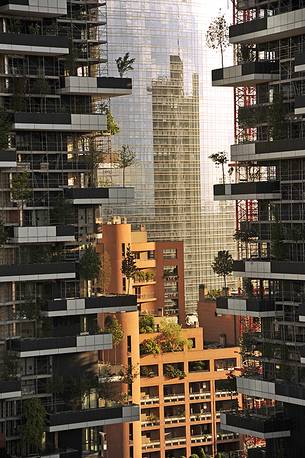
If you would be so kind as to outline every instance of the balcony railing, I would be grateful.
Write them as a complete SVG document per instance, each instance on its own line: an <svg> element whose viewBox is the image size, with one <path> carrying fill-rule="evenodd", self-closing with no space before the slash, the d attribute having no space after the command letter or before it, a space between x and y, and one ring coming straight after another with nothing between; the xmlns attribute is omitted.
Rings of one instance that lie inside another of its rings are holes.
<svg viewBox="0 0 305 458"><path fill-rule="evenodd" d="M257 317L270 317L275 316L276 313L274 301L269 298L251 297L247 298L239 296L233 296L229 297L221 296L216 298L216 312L221 314L225 314L241 316L243 315Z"/></svg>
<svg viewBox="0 0 305 458"><path fill-rule="evenodd" d="M85 298L55 299L47 302L43 308L42 314L47 317L62 316L95 314L100 313L111 313L122 312L137 311L137 301L135 295L119 294L117 295L109 295L93 296Z"/></svg>
<svg viewBox="0 0 305 458"><path fill-rule="evenodd" d="M231 184L220 184L214 185L214 200L264 200L279 199L281 198L280 185L279 181L266 181L264 182L243 182Z"/></svg>
<svg viewBox="0 0 305 458"><path fill-rule="evenodd" d="M102 334L92 335L69 336L59 337L26 338L13 338L8 341L8 347L9 349L18 353L20 357L27 357L65 354L70 353L77 353L82 352L103 350L112 348L112 334L103 333Z"/></svg>
<svg viewBox="0 0 305 458"><path fill-rule="evenodd" d="M253 62L249 62L229 67L217 69L212 71L212 82L213 86L231 86L236 87L249 85L253 86L259 83L264 83L279 79L279 65L278 61L274 62L270 61L257 61Z"/></svg>
<svg viewBox="0 0 305 458"><path fill-rule="evenodd" d="M250 435L264 439L269 439L283 437L290 437L291 421L280 412L276 413L274 409L261 409L253 411L241 411L221 413L221 429L237 433Z"/></svg>
<svg viewBox="0 0 305 458"><path fill-rule="evenodd" d="M164 402L171 402L184 401L185 399L185 395L183 394L172 394L170 395L165 395L164 398Z"/></svg>
<svg viewBox="0 0 305 458"><path fill-rule="evenodd" d="M0 53L11 54L19 53L17 54L36 55L44 55L57 56L69 54L69 42L67 37L58 36L52 35L48 36L44 35L26 34L20 33L20 34L4 32L0 32Z"/></svg>
<svg viewBox="0 0 305 458"><path fill-rule="evenodd" d="M100 426L105 425L138 421L140 418L139 406L133 405L95 408L90 409L71 411L66 411L49 414L47 418L47 426L46 430L49 432L56 432L82 428L84 423L86 423L86 427Z"/></svg>
<svg viewBox="0 0 305 458"><path fill-rule="evenodd" d="M211 397L211 393L209 392L199 392L195 393L191 393L190 392L189 397L191 400L198 399L209 399Z"/></svg>

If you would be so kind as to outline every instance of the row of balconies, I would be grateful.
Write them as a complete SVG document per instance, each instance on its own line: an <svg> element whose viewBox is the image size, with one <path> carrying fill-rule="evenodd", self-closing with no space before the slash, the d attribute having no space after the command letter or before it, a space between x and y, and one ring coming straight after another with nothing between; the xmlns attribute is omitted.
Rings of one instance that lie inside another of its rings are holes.
<svg viewBox="0 0 305 458"><path fill-rule="evenodd" d="M280 261L270 260L242 260L233 262L233 274L236 276L256 279L293 280L305 281L305 263L303 262Z"/></svg>

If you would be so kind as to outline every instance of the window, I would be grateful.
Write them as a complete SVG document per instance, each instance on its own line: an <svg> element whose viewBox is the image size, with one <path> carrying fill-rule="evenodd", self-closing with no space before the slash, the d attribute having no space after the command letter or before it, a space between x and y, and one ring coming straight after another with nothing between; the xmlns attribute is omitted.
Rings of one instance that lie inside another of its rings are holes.
<svg viewBox="0 0 305 458"><path fill-rule="evenodd" d="M202 372L209 371L210 369L210 364L209 360L199 360L197 361L193 361L189 362L189 372Z"/></svg>
<svg viewBox="0 0 305 458"><path fill-rule="evenodd" d="M229 358L227 359L218 359L214 361L214 370L216 371L225 370L229 370L234 369L235 366L236 368L236 358Z"/></svg>
<svg viewBox="0 0 305 458"><path fill-rule="evenodd" d="M127 336L127 350L130 354L131 350L132 343L131 339L131 336Z"/></svg>

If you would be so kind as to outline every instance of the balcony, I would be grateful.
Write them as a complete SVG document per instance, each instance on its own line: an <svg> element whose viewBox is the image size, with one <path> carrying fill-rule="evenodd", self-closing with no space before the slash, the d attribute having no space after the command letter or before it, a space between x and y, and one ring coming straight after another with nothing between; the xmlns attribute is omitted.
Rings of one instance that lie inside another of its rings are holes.
<svg viewBox="0 0 305 458"><path fill-rule="evenodd" d="M257 279L296 280L305 281L305 262L276 261L264 260L242 260L233 262L233 276L252 278Z"/></svg>
<svg viewBox="0 0 305 458"><path fill-rule="evenodd" d="M185 395L183 394L173 394L169 395L165 395L164 397L164 401L165 403L178 402L183 402L185 399Z"/></svg>
<svg viewBox="0 0 305 458"><path fill-rule="evenodd" d="M301 72L305 71L305 53L294 56L296 57L295 58L295 64L294 68L295 72Z"/></svg>
<svg viewBox="0 0 305 458"><path fill-rule="evenodd" d="M267 458L266 449L262 447L254 447L248 449L248 458Z"/></svg>
<svg viewBox="0 0 305 458"><path fill-rule="evenodd" d="M231 200L266 200L279 199L281 198L280 185L279 181L267 181L265 182L243 182L231 184L220 184L214 185L214 201Z"/></svg>
<svg viewBox="0 0 305 458"><path fill-rule="evenodd" d="M276 314L274 301L267 298L252 297L248 298L240 297L225 297L221 296L216 298L216 312L223 315L249 316L256 317L274 317Z"/></svg>
<svg viewBox="0 0 305 458"><path fill-rule="evenodd" d="M44 264L34 264L0 265L0 283L18 281L16 282L29 281L40 281L62 279L72 279L76 278L76 265L73 263L46 263Z"/></svg>
<svg viewBox="0 0 305 458"><path fill-rule="evenodd" d="M259 18L246 22L234 25L229 28L229 33L230 43L234 44L241 43L263 43L280 39L284 39L293 36L300 35L305 33L305 8L300 8L300 9L271 16L266 16L263 18Z"/></svg>
<svg viewBox="0 0 305 458"><path fill-rule="evenodd" d="M67 0L6 0L2 0L0 3L0 12L5 14L26 16L37 17L41 16L46 17L51 17L62 16L67 14Z"/></svg>
<svg viewBox="0 0 305 458"><path fill-rule="evenodd" d="M137 311L137 303L136 296L123 294L119 295L110 295L96 296L84 298L56 299L50 301L49 300L41 314L46 317L85 315L101 313L107 313L126 312Z"/></svg>
<svg viewBox="0 0 305 458"><path fill-rule="evenodd" d="M255 62L249 62L229 67L217 69L212 71L212 85L215 87L221 86L225 87L254 86L261 83L265 83L277 80L280 78L279 71L279 63L270 61L257 61Z"/></svg>
<svg viewBox="0 0 305 458"><path fill-rule="evenodd" d="M273 413L276 411L272 410L260 409L262 410L250 411L239 411L227 413L221 413L220 417L221 419L221 429L237 433L257 437L261 439L275 439L279 438L290 437L290 431L291 421L284 417L282 413Z"/></svg>
<svg viewBox="0 0 305 458"><path fill-rule="evenodd" d="M149 440L148 442L144 442L142 438L142 450L157 449L161 448L160 447L160 440Z"/></svg>
<svg viewBox="0 0 305 458"><path fill-rule="evenodd" d="M17 167L16 156L16 151L14 150L1 150L0 153L0 169L5 168L13 168Z"/></svg>
<svg viewBox="0 0 305 458"><path fill-rule="evenodd" d="M28 130L51 131L80 132L89 132L102 131L107 129L106 115L100 114L81 114L59 113L48 113L26 112L18 112L13 115L14 116L12 128L14 130Z"/></svg>
<svg viewBox="0 0 305 458"><path fill-rule="evenodd" d="M140 420L140 414L139 407L136 405L128 405L124 406L106 407L72 411L66 411L49 414L47 418L47 426L46 430L49 432L57 432L75 429L90 428L106 425L132 422Z"/></svg>
<svg viewBox="0 0 305 458"><path fill-rule="evenodd" d="M165 416L164 420L165 424L172 424L185 423L186 419L185 416Z"/></svg>
<svg viewBox="0 0 305 458"><path fill-rule="evenodd" d="M1 380L0 383L0 400L4 400L21 397L21 382L18 380Z"/></svg>
<svg viewBox="0 0 305 458"><path fill-rule="evenodd" d="M196 421L211 421L212 416L211 413L207 412L208 413L191 413L190 418L190 420L195 422Z"/></svg>
<svg viewBox="0 0 305 458"><path fill-rule="evenodd" d="M38 356L59 355L71 353L76 353L103 350L107 350L112 348L112 334L102 333L104 334L72 336L56 337L30 338L13 338L8 341L8 348L13 351L17 352L21 358L33 357Z"/></svg>
<svg viewBox="0 0 305 458"><path fill-rule="evenodd" d="M296 115L301 115L305 114L305 96L303 95L299 95L295 97L295 107L294 111Z"/></svg>
<svg viewBox="0 0 305 458"><path fill-rule="evenodd" d="M204 434L200 435L192 435L191 440L191 442L192 444L207 443L211 442L213 439L212 435L208 434Z"/></svg>
<svg viewBox="0 0 305 458"><path fill-rule="evenodd" d="M69 242L75 242L75 230L73 226L30 226L28 227L13 227L13 236L9 238L9 242L18 244L20 243L24 244L25 243L46 243Z"/></svg>
<svg viewBox="0 0 305 458"><path fill-rule="evenodd" d="M211 393L209 392L198 392L196 393L190 393L189 395L189 399L192 400L210 399L211 397Z"/></svg>
<svg viewBox="0 0 305 458"><path fill-rule="evenodd" d="M275 400L281 402L287 402L290 404L300 405L305 406L305 386L300 384L278 381L269 381L258 378L242 377L236 378L238 392L247 396L269 399Z"/></svg>
<svg viewBox="0 0 305 458"><path fill-rule="evenodd" d="M70 77L64 77L62 81L61 88L58 92L61 94L76 95L85 95L98 96L102 98L106 98L118 96L130 95L132 92L132 78L100 77L80 77L72 76Z"/></svg>
<svg viewBox="0 0 305 458"><path fill-rule="evenodd" d="M299 317L299 321L305 323L305 304L300 304L299 306L298 313Z"/></svg>
<svg viewBox="0 0 305 458"><path fill-rule="evenodd" d="M168 447L177 446L181 446L186 444L186 438L184 437L175 437L177 438L166 439L165 442L165 446Z"/></svg>
<svg viewBox="0 0 305 458"><path fill-rule="evenodd" d="M292 138L288 139L266 142L257 142L231 145L231 155L232 161L269 161L273 159L277 160L279 159L300 158L305 157L305 150L304 139L300 138Z"/></svg>
<svg viewBox="0 0 305 458"><path fill-rule="evenodd" d="M69 55L69 42L67 37L49 35L51 36L44 35L26 34L20 34L1 32L0 35L0 54L36 55L55 56Z"/></svg>
<svg viewBox="0 0 305 458"><path fill-rule="evenodd" d="M101 205L107 203L123 203L121 204L127 203L134 199L134 188L120 187L114 187L110 188L65 188L65 195L67 199L71 200L74 205Z"/></svg>
<svg viewBox="0 0 305 458"><path fill-rule="evenodd" d="M141 405L145 405L143 406L157 404L159 403L159 397L151 397L147 395L143 395L145 396L141 397Z"/></svg>

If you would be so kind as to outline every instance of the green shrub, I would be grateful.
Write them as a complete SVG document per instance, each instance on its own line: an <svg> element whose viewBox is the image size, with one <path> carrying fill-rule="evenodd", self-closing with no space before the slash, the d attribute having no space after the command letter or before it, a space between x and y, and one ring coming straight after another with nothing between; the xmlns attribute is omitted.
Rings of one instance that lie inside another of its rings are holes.
<svg viewBox="0 0 305 458"><path fill-rule="evenodd" d="M140 315L139 320L139 331L141 334L146 333L150 333L154 332L155 328L154 316L152 315L146 314L144 315Z"/></svg>
<svg viewBox="0 0 305 458"><path fill-rule="evenodd" d="M160 347L155 339L147 339L140 344L140 355L155 354L153 355L160 354L161 350Z"/></svg>

